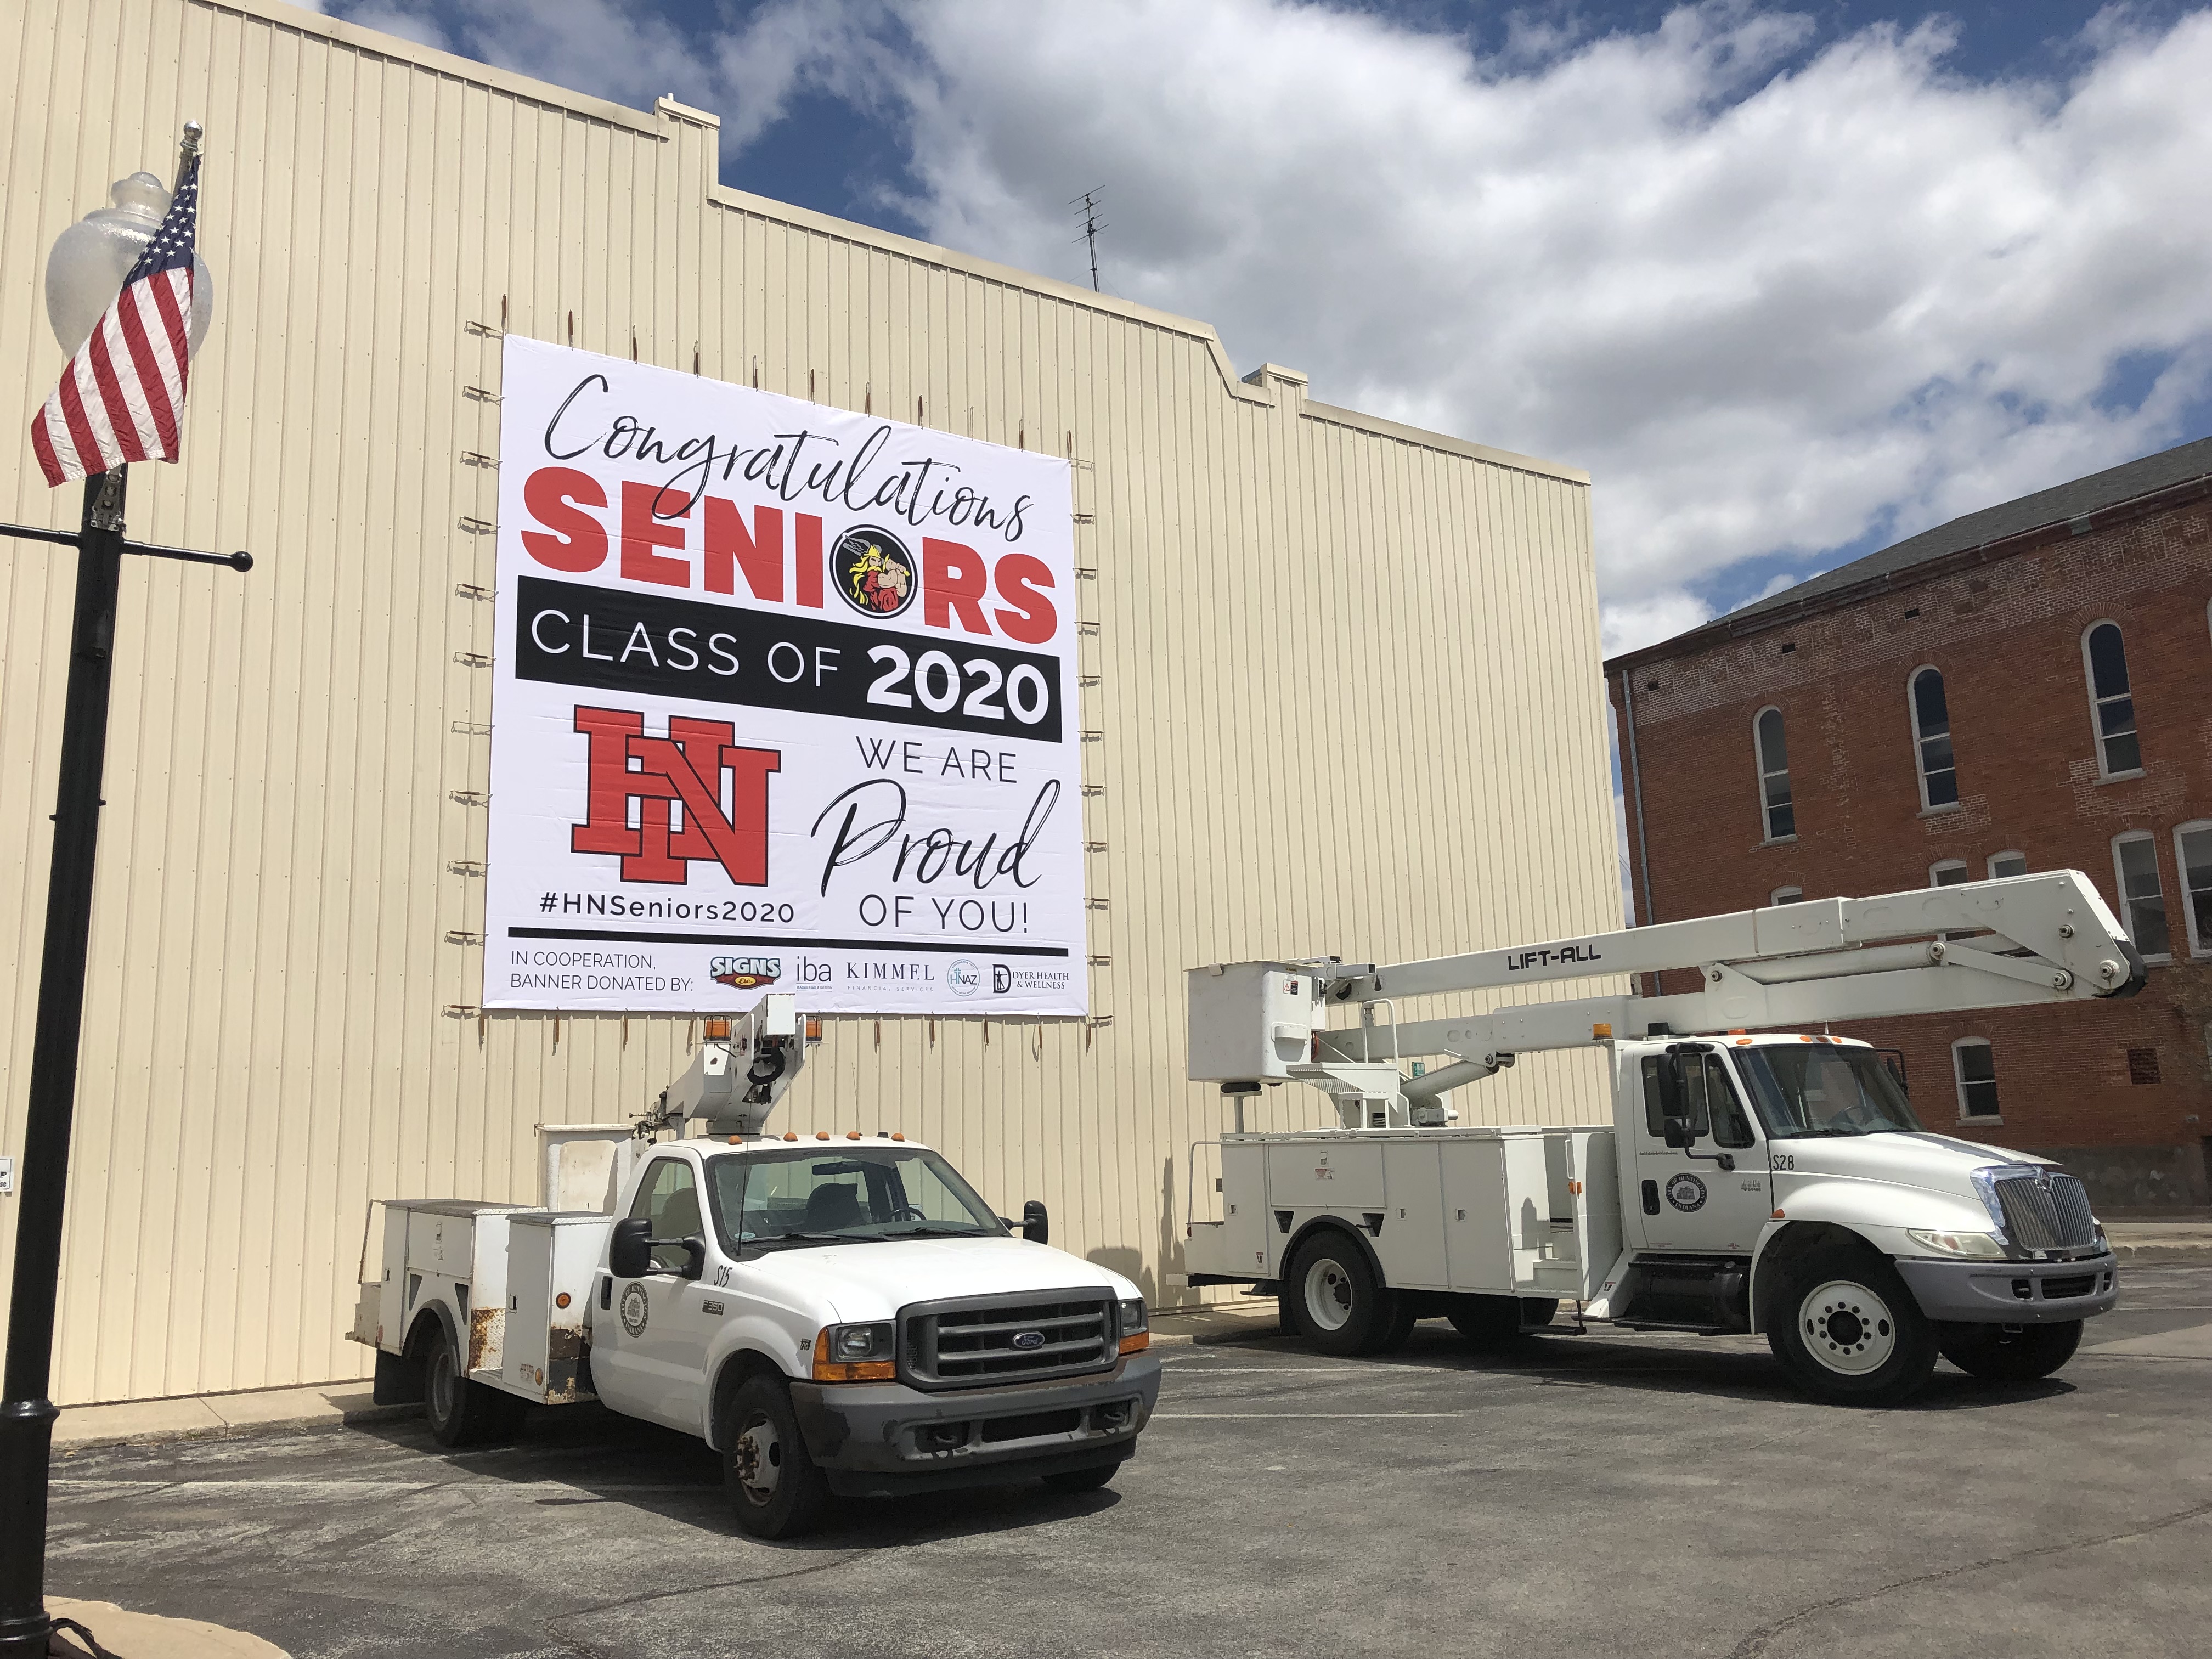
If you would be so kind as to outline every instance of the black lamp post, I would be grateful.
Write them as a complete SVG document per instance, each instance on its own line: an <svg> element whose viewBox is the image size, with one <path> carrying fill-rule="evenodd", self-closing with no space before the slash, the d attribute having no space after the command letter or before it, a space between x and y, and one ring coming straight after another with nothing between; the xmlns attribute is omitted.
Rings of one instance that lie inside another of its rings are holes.
<svg viewBox="0 0 2212 1659"><path fill-rule="evenodd" d="M84 992L121 556L136 554L251 568L251 556L205 554L128 541L124 523L125 469L86 478L80 530L73 533L0 524L0 535L74 546L78 556L50 878L22 1158L0 1431L0 1659L44 1659L52 1626L43 1603L50 1439L58 1409L47 1397ZM119 271L98 304L102 310L121 284ZM197 149L197 127L188 129L188 151ZM64 338L63 349L72 353L82 341Z"/></svg>

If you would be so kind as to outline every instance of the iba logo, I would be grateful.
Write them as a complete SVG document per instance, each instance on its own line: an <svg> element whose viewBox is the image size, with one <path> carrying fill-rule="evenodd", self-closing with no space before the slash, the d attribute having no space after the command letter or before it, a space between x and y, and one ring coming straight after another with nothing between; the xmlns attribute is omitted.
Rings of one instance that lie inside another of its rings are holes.
<svg viewBox="0 0 2212 1659"><path fill-rule="evenodd" d="M768 883L769 777L781 769L781 751L738 746L732 722L671 716L667 737L646 736L641 712L577 706L573 729L588 738L587 821L571 829L573 852L619 854L623 880L680 885L686 882L690 860L719 861L733 884L759 887ZM681 803L683 829L672 830L667 803ZM731 811L721 807L725 776L731 780ZM632 802L643 803L635 828L630 824Z"/></svg>
<svg viewBox="0 0 2212 1659"><path fill-rule="evenodd" d="M1707 1190L1702 1180L1695 1175L1684 1173L1676 1175L1667 1182L1665 1191L1668 1200L1676 1209L1686 1212L1700 1209L1706 1200Z"/></svg>
<svg viewBox="0 0 2212 1659"><path fill-rule="evenodd" d="M919 588L914 561L902 543L890 532L874 526L862 526L849 529L839 538L831 557L832 567L838 574L838 591L849 605L864 614L878 617L896 616L909 608Z"/></svg>
<svg viewBox="0 0 2212 1659"><path fill-rule="evenodd" d="M773 957L716 957L710 961L710 975L715 981L735 988L748 989L776 982L781 975L781 959Z"/></svg>
<svg viewBox="0 0 2212 1659"><path fill-rule="evenodd" d="M641 1336L647 1328L649 1318L649 1300L641 1283L633 1280L624 1290L620 1302L619 1315L623 1329L633 1338Z"/></svg>

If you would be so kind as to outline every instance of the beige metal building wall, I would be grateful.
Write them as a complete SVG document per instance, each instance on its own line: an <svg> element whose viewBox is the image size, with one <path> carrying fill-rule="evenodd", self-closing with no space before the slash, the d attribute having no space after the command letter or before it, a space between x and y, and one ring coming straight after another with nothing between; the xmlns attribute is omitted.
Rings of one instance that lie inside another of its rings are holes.
<svg viewBox="0 0 2212 1659"><path fill-rule="evenodd" d="M1188 1148L1222 1127L1215 1097L1182 1080L1182 969L1200 962L1327 950L1391 959L1619 925L1585 475L1310 402L1303 376L1270 367L1240 382L1207 326L719 186L714 118L667 102L644 115L260 0L1 0L0 380L19 435L59 368L38 296L45 249L126 172L169 169L183 118L210 125L201 234L218 283L217 324L194 373L184 464L132 470L131 526L151 540L256 553L252 574L133 561L125 579L56 1392L66 1402L234 1389L358 1374L364 1352L341 1340L371 1195L535 1196L536 1124L629 1117L678 1069L696 1033L685 1021L477 1017L480 925L489 674L458 659L494 647L489 608L459 590L490 580L494 471L501 328L1076 457L1087 678L1084 707L1097 1018L1087 1026L840 1020L791 1109L799 1127L898 1126L941 1145L1001 1208L1047 1200L1057 1238L1175 1299ZM66 551L17 542L0 549L0 925L16 965L0 1006L0 1151L20 1152L73 567ZM1460 1094L1469 1115L1580 1119L1595 1064L1563 1059ZM46 490L20 439L0 446L0 514L73 525L76 493ZM1261 1103L1273 1121L1319 1121L1320 1097L1285 1089Z"/></svg>

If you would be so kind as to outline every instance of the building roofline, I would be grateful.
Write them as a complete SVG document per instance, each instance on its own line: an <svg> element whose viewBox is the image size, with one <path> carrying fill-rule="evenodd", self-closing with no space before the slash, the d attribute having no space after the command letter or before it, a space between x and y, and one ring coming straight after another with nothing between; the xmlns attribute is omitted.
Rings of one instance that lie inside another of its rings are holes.
<svg viewBox="0 0 2212 1659"><path fill-rule="evenodd" d="M1207 349L1230 397L1261 407L1278 407L1287 398L1299 415L1444 453L1588 487L1588 471L1328 404L1304 402L1305 374L1268 363L1240 379L1212 325L1015 267L714 182L706 188L707 204L823 234L1188 337ZM304 34L319 35L352 48L664 142L671 121L719 131L720 117L663 96L649 113L276 0L186 0L202 9L250 16Z"/></svg>
<svg viewBox="0 0 2212 1659"><path fill-rule="evenodd" d="M1922 586L1966 569L2212 495L2212 476L2198 476L2081 515L2054 520L1790 603L1724 616L1678 635L1607 659L1602 665L1607 676L1686 656L1726 641L1793 624L1814 616L1846 608L1881 594Z"/></svg>

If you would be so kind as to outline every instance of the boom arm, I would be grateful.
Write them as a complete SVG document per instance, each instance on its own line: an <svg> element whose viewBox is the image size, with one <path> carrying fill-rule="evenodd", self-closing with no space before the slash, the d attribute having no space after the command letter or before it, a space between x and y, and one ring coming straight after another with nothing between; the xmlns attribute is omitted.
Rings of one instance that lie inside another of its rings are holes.
<svg viewBox="0 0 2212 1659"><path fill-rule="evenodd" d="M1410 1085L1422 1096L1495 1069L1514 1054L1652 1035L1780 1028L1904 1014L2041 1004L2135 994L2146 981L2143 961L2085 875L2061 871L1863 898L1816 901L1400 964L1255 963L1192 970L1190 1077L1225 1082L1297 1078L1339 1094L1355 1069L1421 1055L1449 1054L1466 1061ZM1372 1022L1376 1006L1398 998L1695 967L1704 982L1698 992L1649 998L1624 995L1509 1006L1482 1014L1382 1025ZM1328 1002L1361 1003L1362 1027L1325 1030ZM1304 1027L1290 1015L1299 1003L1308 1011Z"/></svg>
<svg viewBox="0 0 2212 1659"><path fill-rule="evenodd" d="M769 993L754 1008L731 1019L728 1036L704 1040L686 1072L661 1095L659 1105L665 1119L685 1121L693 1133L757 1135L804 1065L812 1022L801 1020L792 993Z"/></svg>

